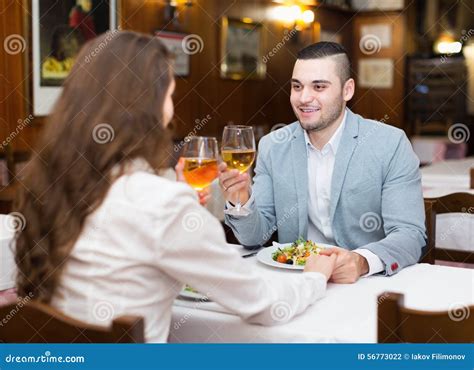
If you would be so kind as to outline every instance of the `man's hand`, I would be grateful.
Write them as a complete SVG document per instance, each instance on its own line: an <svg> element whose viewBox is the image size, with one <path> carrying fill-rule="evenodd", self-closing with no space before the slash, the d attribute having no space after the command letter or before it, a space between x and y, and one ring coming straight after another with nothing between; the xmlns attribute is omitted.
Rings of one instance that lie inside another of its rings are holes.
<svg viewBox="0 0 474 370"><path fill-rule="evenodd" d="M219 165L219 183L222 190L224 198L231 203L235 205L240 195L240 201L242 205L246 203L250 197L249 191L250 185L250 177L248 173L240 174L238 170L227 170L227 166L224 162Z"/></svg>
<svg viewBox="0 0 474 370"><path fill-rule="evenodd" d="M179 182L186 182L183 172L184 170L184 158L180 158L178 161L177 165L175 166L176 176L176 180ZM199 197L199 201L201 205L206 206L211 197L210 187L209 189L209 187L197 192Z"/></svg>
<svg viewBox="0 0 474 370"><path fill-rule="evenodd" d="M358 280L360 276L367 274L369 271L368 261L362 256L357 253L337 247L322 250L319 254L328 256L335 254L337 255L336 266L331 276L330 281L336 283L354 283Z"/></svg>

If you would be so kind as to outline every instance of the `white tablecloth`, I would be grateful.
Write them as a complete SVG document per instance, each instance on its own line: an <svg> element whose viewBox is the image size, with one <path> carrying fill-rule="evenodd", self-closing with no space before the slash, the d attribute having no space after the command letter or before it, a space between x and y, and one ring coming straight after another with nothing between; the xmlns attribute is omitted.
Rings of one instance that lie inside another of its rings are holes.
<svg viewBox="0 0 474 370"><path fill-rule="evenodd" d="M361 279L356 284L329 284L326 296L301 315L285 325L266 327L244 323L239 317L228 313L215 303L204 303L176 300L174 305L169 338L169 342L354 342L370 343L377 341L377 295L387 291L399 292L405 294L405 305L410 308L424 310L448 310L460 306L474 305L474 270L425 264L419 264L407 268L392 277L373 276ZM242 259L242 263L256 264L263 275L300 273L299 272L277 269L260 264L255 257Z"/></svg>

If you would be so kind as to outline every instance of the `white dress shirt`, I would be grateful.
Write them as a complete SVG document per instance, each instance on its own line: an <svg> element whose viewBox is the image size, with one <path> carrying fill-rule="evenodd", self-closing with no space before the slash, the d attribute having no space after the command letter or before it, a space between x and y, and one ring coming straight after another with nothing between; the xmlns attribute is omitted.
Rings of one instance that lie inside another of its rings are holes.
<svg viewBox="0 0 474 370"><path fill-rule="evenodd" d="M138 160L128 167L127 172L115 180L99 208L86 218L83 229L68 258L60 277L60 282L51 303L54 307L79 320L93 324L107 326L115 318L125 315L138 315L145 319L145 339L149 342L167 342L171 318L173 301L186 283L249 322L270 325L285 322L302 312L324 294L326 286L326 277L320 273L306 273L269 279L262 277L255 268L243 260L236 250L227 246L221 223L203 207L199 205L195 191L186 184L174 182L153 173L146 162Z"/></svg>
<svg viewBox="0 0 474 370"><path fill-rule="evenodd" d="M308 162L308 235L308 239L318 242L335 245L335 242L330 217L331 186L336 154L338 149L346 121L347 111L345 111L341 124L321 150L313 146L306 131L304 131L305 140L307 148ZM367 249L360 248L353 251L366 258L369 266L369 273L363 276L368 276L383 271L384 267L382 262L379 257Z"/></svg>

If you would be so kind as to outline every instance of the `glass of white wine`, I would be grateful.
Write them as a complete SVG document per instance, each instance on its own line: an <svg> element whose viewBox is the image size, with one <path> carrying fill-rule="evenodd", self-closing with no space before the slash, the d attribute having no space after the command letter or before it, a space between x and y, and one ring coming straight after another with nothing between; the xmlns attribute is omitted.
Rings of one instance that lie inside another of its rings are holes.
<svg viewBox="0 0 474 370"><path fill-rule="evenodd" d="M186 182L196 190L200 191L209 186L218 176L218 146L217 139L213 137L208 137L196 136L191 138L186 143L183 150L184 166L183 174Z"/></svg>
<svg viewBox="0 0 474 370"><path fill-rule="evenodd" d="M225 126L223 134L221 151L222 159L226 164L229 170L236 169L241 173L243 173L251 167L255 159L256 148L253 128L250 126L235 125ZM224 213L236 216L244 216L249 214L248 210L243 209L240 200L240 194L239 192L235 207L232 209L225 210Z"/></svg>

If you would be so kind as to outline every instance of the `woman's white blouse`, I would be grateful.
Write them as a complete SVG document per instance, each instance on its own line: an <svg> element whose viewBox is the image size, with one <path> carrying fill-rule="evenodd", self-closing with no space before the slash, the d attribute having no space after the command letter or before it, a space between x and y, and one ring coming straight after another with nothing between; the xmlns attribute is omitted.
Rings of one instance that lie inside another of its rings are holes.
<svg viewBox="0 0 474 370"><path fill-rule="evenodd" d="M109 325L112 319L125 315L138 315L145 319L145 339L149 342L167 342L173 302L185 282L249 322L267 325L282 323L281 316L272 314L276 306L283 303L288 309L287 320L300 313L324 294L326 287L326 279L321 273L303 273L290 279L286 278L267 280L260 276L257 270L243 261L237 251L226 247L225 235L219 221L198 203L196 194L187 184L174 182L154 174L139 166L115 180L100 207L86 219L82 233L75 244L62 272L60 282L51 304L66 314L79 320L99 325Z"/></svg>

